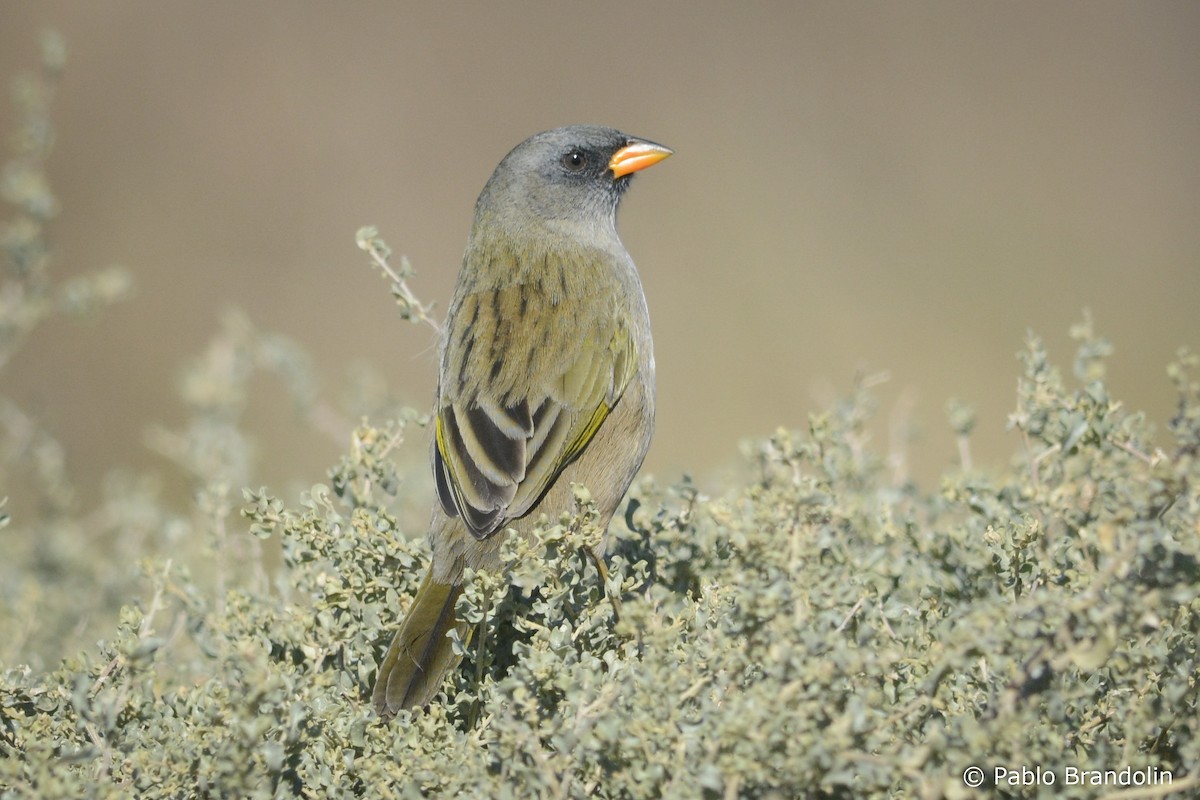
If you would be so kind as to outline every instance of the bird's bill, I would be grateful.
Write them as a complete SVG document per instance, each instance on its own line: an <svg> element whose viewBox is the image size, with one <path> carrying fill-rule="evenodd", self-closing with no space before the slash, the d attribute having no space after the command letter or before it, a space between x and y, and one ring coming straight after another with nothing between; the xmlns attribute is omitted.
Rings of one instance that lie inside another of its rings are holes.
<svg viewBox="0 0 1200 800"><path fill-rule="evenodd" d="M641 141L634 141L616 152L610 160L609 167L612 171L615 179L642 170L655 164L671 155L673 151L666 147L651 142Z"/></svg>

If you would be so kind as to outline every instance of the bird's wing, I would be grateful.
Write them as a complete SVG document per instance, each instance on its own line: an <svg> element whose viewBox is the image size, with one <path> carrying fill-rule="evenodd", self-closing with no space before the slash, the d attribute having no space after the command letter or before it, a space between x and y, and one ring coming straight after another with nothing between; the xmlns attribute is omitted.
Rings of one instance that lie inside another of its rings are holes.
<svg viewBox="0 0 1200 800"><path fill-rule="evenodd" d="M601 332L596 327L584 333L582 340L565 345L568 351L555 353L548 377L523 392L504 391L504 370L481 360L480 368L464 370L469 374L491 374L493 382L459 382L456 389L443 386L435 424L434 469L438 495L446 514L461 516L474 536L483 539L532 509L562 470L589 445L635 374L638 361L632 336L626 326L618 325ZM512 352L505 354L518 373L538 358L534 353ZM473 341L465 347L465 358L496 358L493 347L475 347ZM492 305L486 297L475 296L476 308Z"/></svg>

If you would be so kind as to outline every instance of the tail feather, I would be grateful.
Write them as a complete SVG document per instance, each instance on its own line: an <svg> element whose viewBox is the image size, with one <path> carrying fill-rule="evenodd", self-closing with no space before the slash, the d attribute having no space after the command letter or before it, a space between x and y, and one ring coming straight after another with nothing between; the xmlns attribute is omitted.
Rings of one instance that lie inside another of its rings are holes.
<svg viewBox="0 0 1200 800"><path fill-rule="evenodd" d="M387 719L399 711L427 705L441 686L444 676L459 663L460 657L455 655L448 634L451 629L457 629L461 638L465 638L469 625L458 621L455 612L455 605L462 591L462 586L436 582L427 574L403 623L393 640L379 669L373 693L373 703L378 714Z"/></svg>

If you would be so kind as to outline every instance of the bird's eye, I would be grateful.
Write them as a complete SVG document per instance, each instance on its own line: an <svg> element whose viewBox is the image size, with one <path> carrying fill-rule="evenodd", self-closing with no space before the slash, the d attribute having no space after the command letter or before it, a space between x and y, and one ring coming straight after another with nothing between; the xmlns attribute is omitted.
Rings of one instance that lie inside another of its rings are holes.
<svg viewBox="0 0 1200 800"><path fill-rule="evenodd" d="M587 163L587 158L585 154L578 150L571 150L562 157L561 162L564 168L570 172L577 173L583 170Z"/></svg>

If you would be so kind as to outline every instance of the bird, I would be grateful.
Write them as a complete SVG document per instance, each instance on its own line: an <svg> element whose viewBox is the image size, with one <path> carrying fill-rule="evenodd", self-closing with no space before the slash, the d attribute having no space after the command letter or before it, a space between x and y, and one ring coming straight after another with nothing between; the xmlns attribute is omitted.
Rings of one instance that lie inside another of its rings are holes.
<svg viewBox="0 0 1200 800"><path fill-rule="evenodd" d="M455 614L465 568L499 570L505 531L531 532L544 514L552 520L576 508L572 483L587 487L605 529L642 464L654 430L655 366L648 308L639 274L615 229L618 207L634 175L672 155L671 148L605 126L573 125L535 134L512 149L498 164L478 198L459 275L442 329L431 451L436 493L430 523L431 562L415 598L380 665L372 695L375 711L383 718L429 705L461 657L453 652L450 630L465 641L470 627ZM591 553L602 570L604 541Z"/></svg>

